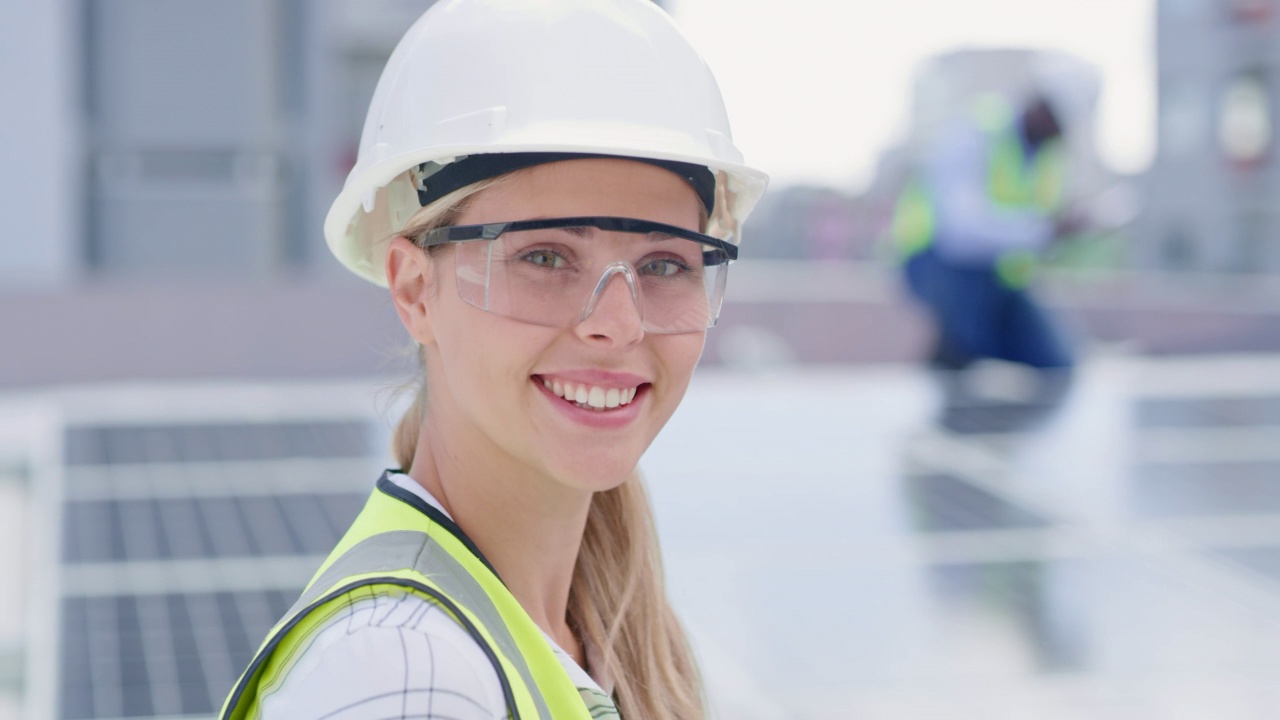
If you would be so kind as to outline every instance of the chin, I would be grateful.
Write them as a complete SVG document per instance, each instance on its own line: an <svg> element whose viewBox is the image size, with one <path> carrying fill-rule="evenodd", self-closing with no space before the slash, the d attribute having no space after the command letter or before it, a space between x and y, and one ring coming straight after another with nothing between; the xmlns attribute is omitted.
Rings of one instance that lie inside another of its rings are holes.
<svg viewBox="0 0 1280 720"><path fill-rule="evenodd" d="M635 473L638 465L638 456L628 456L627 458L601 459L591 462L576 462L559 466L554 474L563 484L585 491L598 492L608 491L619 486Z"/></svg>

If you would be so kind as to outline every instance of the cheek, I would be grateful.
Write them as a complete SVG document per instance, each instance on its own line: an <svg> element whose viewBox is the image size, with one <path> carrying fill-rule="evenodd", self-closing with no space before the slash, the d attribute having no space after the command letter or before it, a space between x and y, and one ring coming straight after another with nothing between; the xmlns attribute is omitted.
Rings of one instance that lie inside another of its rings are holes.
<svg viewBox="0 0 1280 720"><path fill-rule="evenodd" d="M682 395L690 380L703 351L706 336L705 332L658 336L653 336L655 345L655 353L668 375L668 383L679 390Z"/></svg>
<svg viewBox="0 0 1280 720"><path fill-rule="evenodd" d="M443 317L442 331L436 338L448 380L459 396L458 401L478 415L504 417L511 417L510 398L525 391L531 370L537 359L546 349L555 331L515 321L476 309L459 300L448 309L447 318Z"/></svg>

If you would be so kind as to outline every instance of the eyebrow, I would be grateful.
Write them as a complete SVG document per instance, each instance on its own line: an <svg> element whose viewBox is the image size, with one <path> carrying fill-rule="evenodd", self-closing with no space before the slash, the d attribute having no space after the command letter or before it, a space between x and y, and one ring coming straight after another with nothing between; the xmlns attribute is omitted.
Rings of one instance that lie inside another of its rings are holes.
<svg viewBox="0 0 1280 720"><path fill-rule="evenodd" d="M568 233L576 237L585 238L601 233L610 232L594 226L585 225L550 228L548 230ZM662 231L653 231L648 233L621 233L628 235L643 237L650 242L659 242L671 240L680 240L697 243L670 233Z"/></svg>

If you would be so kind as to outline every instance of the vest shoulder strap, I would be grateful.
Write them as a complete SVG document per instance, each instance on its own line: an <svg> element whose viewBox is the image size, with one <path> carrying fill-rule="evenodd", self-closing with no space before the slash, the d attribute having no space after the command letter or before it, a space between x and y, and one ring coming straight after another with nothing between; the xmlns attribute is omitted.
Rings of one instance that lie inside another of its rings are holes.
<svg viewBox="0 0 1280 720"><path fill-rule="evenodd" d="M413 592L441 607L475 638L498 673L512 718L590 718L590 712L539 630L467 537L442 514L411 493L405 492L384 476L349 531L285 617L274 627L225 704L221 718L229 720L248 718L258 695L283 679L296 656L298 646L322 626L330 608L341 606L349 595L394 587Z"/></svg>

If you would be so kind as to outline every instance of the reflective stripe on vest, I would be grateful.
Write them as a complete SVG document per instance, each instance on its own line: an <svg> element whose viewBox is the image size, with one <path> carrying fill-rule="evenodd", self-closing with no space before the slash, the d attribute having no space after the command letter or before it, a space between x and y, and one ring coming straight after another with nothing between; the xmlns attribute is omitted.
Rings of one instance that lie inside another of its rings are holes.
<svg viewBox="0 0 1280 720"><path fill-rule="evenodd" d="M465 535L448 518L411 493L399 488L384 475L354 523L298 600L269 634L226 702L220 717L224 720L251 720L259 716L258 698L280 683L306 646L334 612L345 608L352 598L393 590L413 593L441 608L474 638L497 672L511 718L591 718L589 710L543 635Z"/></svg>

